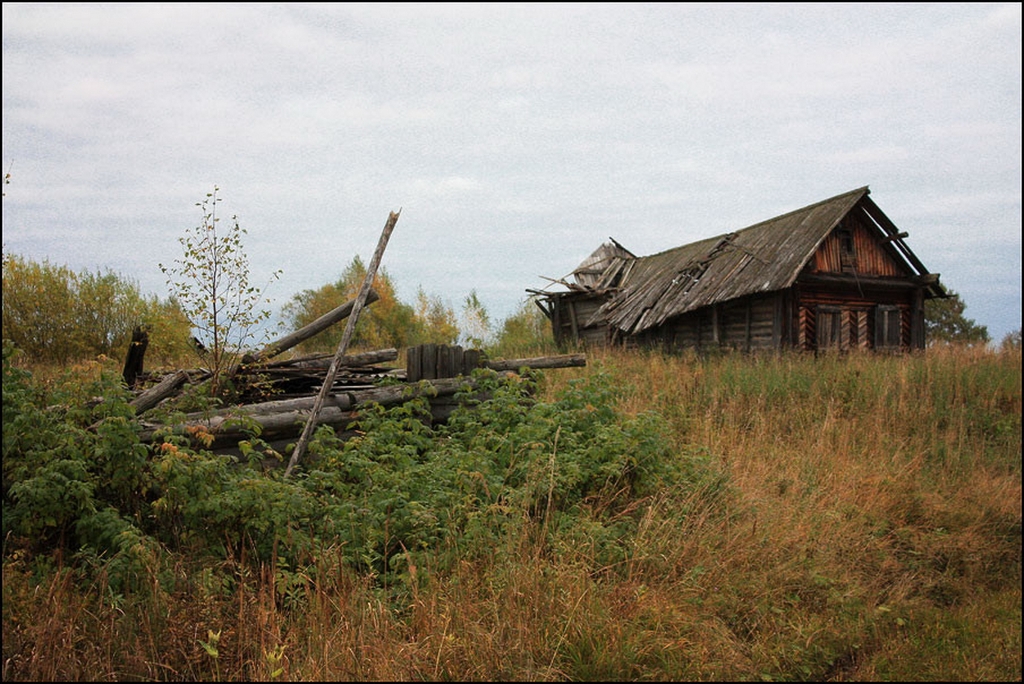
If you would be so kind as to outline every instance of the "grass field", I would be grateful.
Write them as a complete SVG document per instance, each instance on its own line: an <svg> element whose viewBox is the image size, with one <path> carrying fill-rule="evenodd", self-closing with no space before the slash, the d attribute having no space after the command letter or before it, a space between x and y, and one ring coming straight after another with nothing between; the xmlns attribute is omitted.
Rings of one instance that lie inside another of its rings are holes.
<svg viewBox="0 0 1024 684"><path fill-rule="evenodd" d="M357 450L322 443L324 473L303 479L303 529L290 490L274 475L231 482L258 492L257 512L281 506L282 515L236 535L209 529L220 518L179 505L175 515L131 489L119 514L142 530L134 547L111 554L49 534L47 545L10 530L7 519L25 501L9 495L8 459L20 458L5 429L5 535L3 558L3 680L479 680L968 681L1021 680L1021 353L939 347L912 356L680 356L618 351L591 351L587 367L550 371L539 378L535 399L554 408L483 410L441 436L391 417ZM201 452L171 462L169 450L148 456L147 477L159 479L165 469L208 462ZM345 507L344 497L363 496L361 508L333 528L321 523ZM430 468L460 485L455 494L430 488ZM317 476L328 482L331 464L350 473L309 495ZM356 555L355 548L384 548L379 556ZM130 555L134 565L127 582L120 567ZM376 495L401 490L401 500ZM389 477L398 489L379 489ZM491 454L503 469L490 471Z"/></svg>

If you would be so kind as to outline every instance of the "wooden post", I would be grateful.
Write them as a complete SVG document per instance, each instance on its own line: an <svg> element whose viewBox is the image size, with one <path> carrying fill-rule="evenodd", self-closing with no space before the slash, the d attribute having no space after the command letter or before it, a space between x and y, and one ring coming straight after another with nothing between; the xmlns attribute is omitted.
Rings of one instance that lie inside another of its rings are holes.
<svg viewBox="0 0 1024 684"><path fill-rule="evenodd" d="M391 212L369 266L363 283L354 303L352 312L348 319L343 336L336 353L328 370L322 386L305 427L282 477L288 477L303 454L317 422L318 415L334 383L340 359L343 357L353 333L360 312L368 296L385 248L400 214L400 212Z"/></svg>
<svg viewBox="0 0 1024 684"><path fill-rule="evenodd" d="M460 375L464 375L464 349L460 346L457 345L450 348L450 372L448 377L455 377Z"/></svg>
<svg viewBox="0 0 1024 684"><path fill-rule="evenodd" d="M453 377L457 374L453 370L452 362L453 354L453 348L446 345L439 345L437 351L437 357L436 378L448 378Z"/></svg>
<svg viewBox="0 0 1024 684"><path fill-rule="evenodd" d="M130 388L134 388L138 377L143 371L143 365L145 352L148 345L148 333L144 330L142 326L136 326L133 331L132 339L130 343L123 370L123 378L126 384Z"/></svg>
<svg viewBox="0 0 1024 684"><path fill-rule="evenodd" d="M484 361L483 355L481 351L476 349L465 350L463 357L463 375L471 375L473 370L474 369L482 366Z"/></svg>
<svg viewBox="0 0 1024 684"><path fill-rule="evenodd" d="M407 348L406 357L406 378L408 382L418 382L421 377L421 347L417 346Z"/></svg>
<svg viewBox="0 0 1024 684"><path fill-rule="evenodd" d="M421 346L421 356L420 379L432 380L437 378L437 345L433 343L427 343Z"/></svg>

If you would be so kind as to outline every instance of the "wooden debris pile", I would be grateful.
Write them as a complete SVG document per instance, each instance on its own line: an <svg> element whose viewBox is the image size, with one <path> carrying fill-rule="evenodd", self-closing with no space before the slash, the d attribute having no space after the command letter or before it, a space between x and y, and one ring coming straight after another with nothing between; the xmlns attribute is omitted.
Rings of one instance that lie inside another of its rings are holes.
<svg viewBox="0 0 1024 684"><path fill-rule="evenodd" d="M478 351L443 345L422 345L407 350L407 359L415 359L415 379L410 378L410 369L383 365L398 358L397 349L388 349L344 356L318 416L317 425L330 425L341 433L359 418L359 411L372 403L390 407L425 395L430 399L433 420L443 421L455 406L454 395L475 385L470 375L474 367L489 368L500 373L512 373L524 368L546 369L585 366L585 355L577 354L528 358L490 360ZM223 449L236 447L239 441L249 438L254 426L258 426L261 438L270 443L285 443L298 437L311 416L317 393L321 390L330 357L320 354L254 367L243 365L235 376L240 401L231 407L187 414L173 426L142 419L141 439L147 443L169 429L176 434L206 434L214 439L206 448ZM209 378L208 372L202 369L170 373L157 385L140 393L132 404L145 410L174 395L188 384ZM447 360L454 356L475 359L475 365L453 368Z"/></svg>
<svg viewBox="0 0 1024 684"><path fill-rule="evenodd" d="M285 476L295 467L316 425L329 425L342 432L358 419L359 409L369 404L392 405L423 396L430 397L433 419L443 420L451 410L455 393L473 388L472 370L483 367L506 373L525 368L556 368L586 365L583 354L489 361L479 350L465 350L457 346L427 344L407 349L407 369L386 365L398 359L398 351L393 348L351 355L346 353L360 310L380 298L371 285L398 213L391 213L357 297L305 326L244 357L223 375L234 387L234 406L188 414L169 425L148 420L144 414L182 391L187 385L202 382L212 377L208 369L177 370L162 377L155 384L139 391L131 403L140 419L142 441L150 442L169 432L191 436L198 444L211 449L232 449L255 432L275 449L298 436ZM271 360L343 320L347 325L336 353L301 356L285 360ZM129 387L136 387L148 377L142 369L147 340L146 332L137 327L122 372Z"/></svg>

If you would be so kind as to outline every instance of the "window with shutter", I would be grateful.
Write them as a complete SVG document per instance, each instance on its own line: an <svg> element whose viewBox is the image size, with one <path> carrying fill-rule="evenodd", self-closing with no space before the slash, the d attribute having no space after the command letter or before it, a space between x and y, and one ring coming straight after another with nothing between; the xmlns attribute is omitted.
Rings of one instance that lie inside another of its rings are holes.
<svg viewBox="0 0 1024 684"><path fill-rule="evenodd" d="M842 312L839 308L822 306L817 309L816 333L817 337L816 341L818 350L833 349L840 349L842 341Z"/></svg>
<svg viewBox="0 0 1024 684"><path fill-rule="evenodd" d="M876 307L875 324L875 348L881 350L898 350L901 345L901 310L896 306L880 305Z"/></svg>
<svg viewBox="0 0 1024 684"><path fill-rule="evenodd" d="M841 269L845 272L855 272L857 265L857 258L856 247L852 230L846 229L840 229L838 234L840 249L840 259Z"/></svg>

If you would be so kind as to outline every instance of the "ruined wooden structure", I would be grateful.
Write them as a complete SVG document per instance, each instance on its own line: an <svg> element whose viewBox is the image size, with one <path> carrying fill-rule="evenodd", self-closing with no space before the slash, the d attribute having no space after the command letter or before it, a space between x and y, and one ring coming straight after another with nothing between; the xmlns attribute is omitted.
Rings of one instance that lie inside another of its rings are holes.
<svg viewBox="0 0 1024 684"><path fill-rule="evenodd" d="M407 359L419 359L419 372L432 377L410 378L406 369L381 365L381 361L398 359L398 350L390 349L345 356L318 416L318 425L329 425L340 433L346 432L359 418L359 412L372 404L391 406L422 397L428 397L433 422L444 422L458 403L456 394L475 388L472 370L485 367L500 373L511 373L527 368L567 368L587 365L583 353L530 358L489 360L479 350L465 350L456 346L428 344L407 349ZM187 414L172 426L142 418L140 436L146 443L169 429L178 434L192 434L198 429L214 438L207 448L219 449L235 447L256 424L263 440L283 444L298 437L310 416L325 376L329 355L319 354L242 370L236 377L242 390L241 401L227 408ZM164 399L172 396L191 380L208 377L198 370L170 373L156 386L173 384L177 389L162 392ZM475 365L453 366L448 362L437 363L437 359L476 359ZM137 405L137 414L143 413L155 404ZM427 369L423 362L424 357L436 360ZM246 392L246 383L252 380L252 392Z"/></svg>
<svg viewBox="0 0 1024 684"><path fill-rule="evenodd" d="M237 369L235 379L239 392L238 401L227 408L197 412L181 417L172 425L153 420L145 414L162 402L177 395L186 385L207 379L209 375L205 369L180 370L167 374L153 386L140 392L132 402L140 419L140 436L144 442L151 442L169 430L177 434L204 434L213 439L206 448L231 449L248 436L254 426L258 426L261 438L281 449L300 435L312 413L316 397L324 382L330 355L318 354ZM458 404L457 393L474 390L473 370L486 367L499 373L519 372L524 368L562 368L585 366L586 359L583 353L530 358L488 360L479 350L464 350L460 347L430 344L408 348L407 359L415 359L417 378L410 378L409 370L382 364L398 359L398 350L390 349L343 356L318 416L317 425L331 425L339 434L347 433L366 407L373 404L391 406L422 397L428 397L432 422L443 422ZM456 367L449 360L457 357L465 361Z"/></svg>
<svg viewBox="0 0 1024 684"><path fill-rule="evenodd" d="M395 348L348 355L347 350L361 309L380 298L372 288L374 276L400 213L391 211L357 296L305 326L253 352L245 353L218 377L231 387L229 407L175 416L171 424L154 420L150 412L191 385L210 379L212 371L202 368L178 370L154 379L142 372L148 337L143 327L136 327L123 369L124 384L137 393L130 403L138 419L142 441L156 442L168 433L189 436L197 447L236 450L240 441L254 434L283 450L292 438L298 437L283 476L287 477L300 459L316 427L329 424L342 434L350 430L367 406L402 403L420 397L429 397L431 421L446 419L457 402L456 394L479 395L477 368L489 368L500 373L512 373L525 367L554 368L585 365L583 354L491 361L481 352L448 345L425 344L407 349L407 369L381 365L399 358ZM343 338L335 353L275 359L287 351L345 319ZM198 352L201 348L199 341L193 338Z"/></svg>
<svg viewBox="0 0 1024 684"><path fill-rule="evenodd" d="M909 235L899 230L869 197L869 188L863 187L740 230L678 247L648 257L637 257L614 240L601 246L566 278L553 281L566 287L566 291L529 290L551 322L554 338L560 345L620 345L702 350L727 348L746 351L795 349L811 351L865 349L884 351L906 351L925 347L924 300L946 296L937 274L930 273L904 241Z"/></svg>

